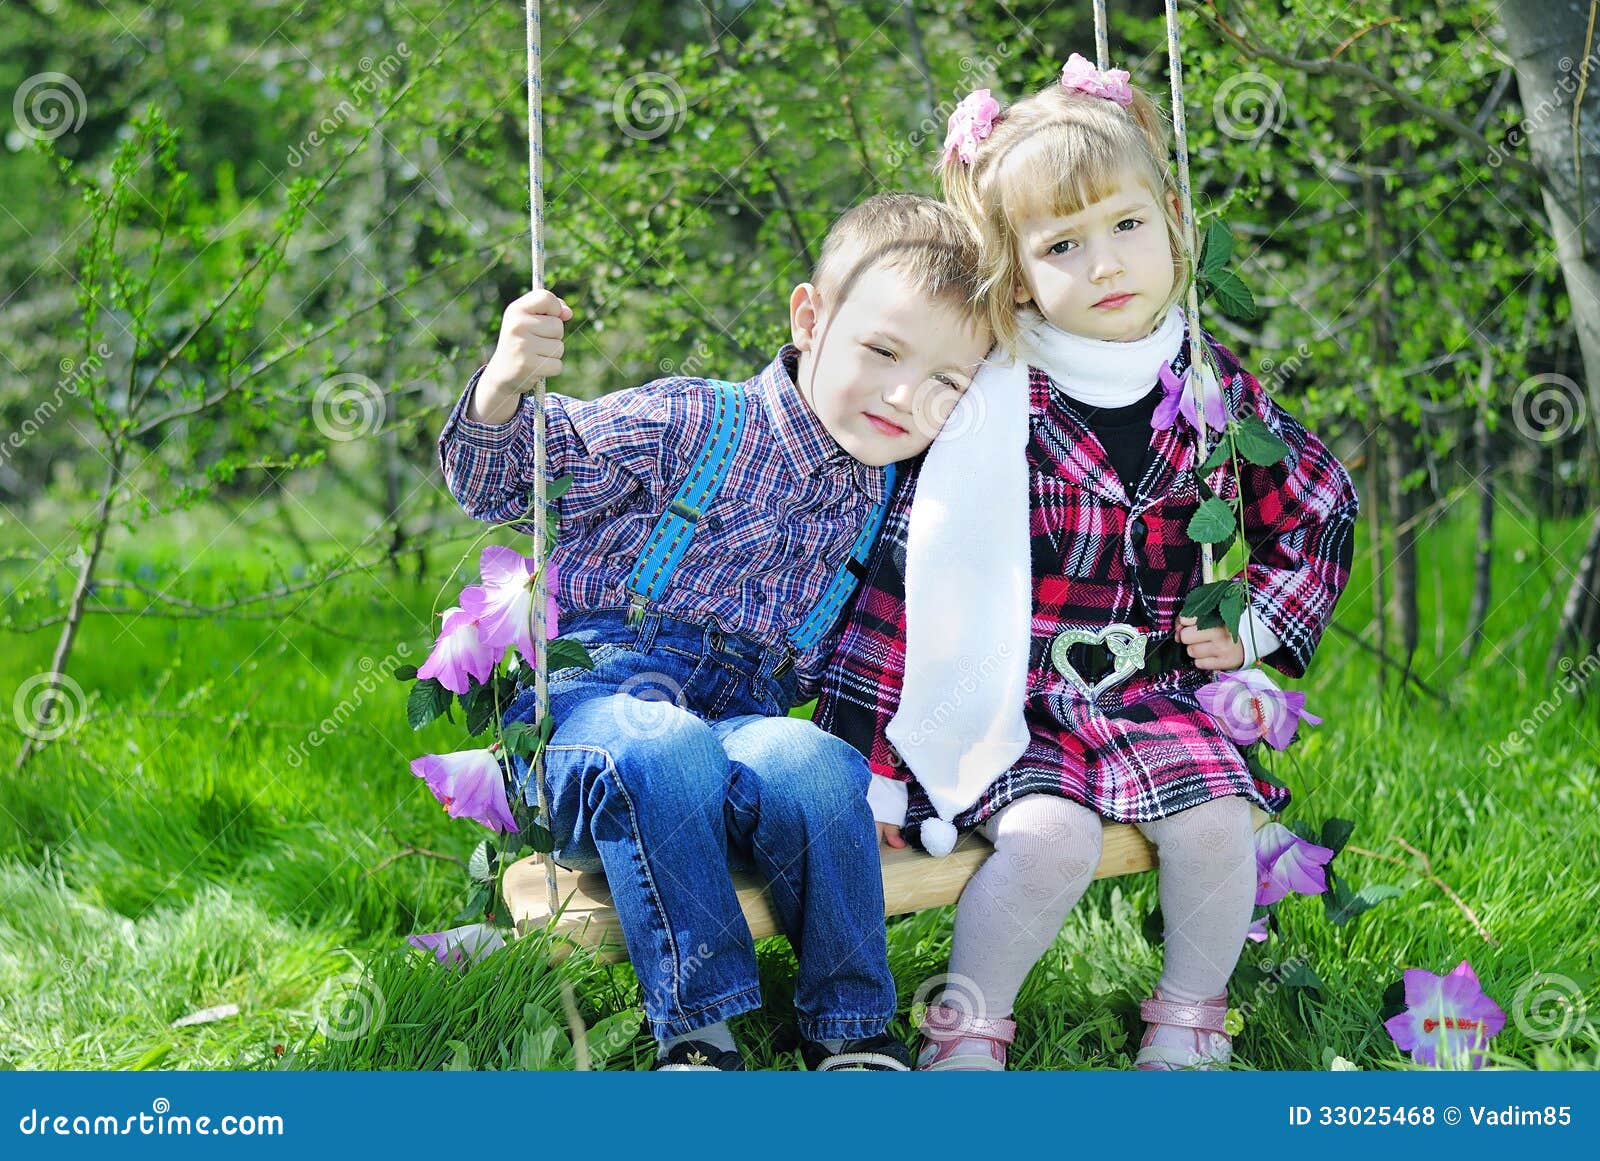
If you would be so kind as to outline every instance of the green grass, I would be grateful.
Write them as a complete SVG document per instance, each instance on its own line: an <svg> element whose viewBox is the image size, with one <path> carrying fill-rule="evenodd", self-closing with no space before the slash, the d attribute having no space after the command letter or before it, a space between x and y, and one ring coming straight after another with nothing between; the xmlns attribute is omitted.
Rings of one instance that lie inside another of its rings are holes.
<svg viewBox="0 0 1600 1161"><path fill-rule="evenodd" d="M594 1056L615 1069L648 1064L653 1046L632 1021L639 993L628 968L574 959L553 968L533 938L464 971L443 970L401 946L406 933L444 927L465 894L459 868L406 847L464 857L478 837L471 825L448 820L406 769L412 756L461 744L445 722L415 734L403 722L403 687L381 674L401 641L420 662L436 592L383 573L341 581L306 606L284 605L262 622L91 617L70 665L92 720L12 771L19 734L7 719L0 783L0 1063L12 1068L493 1068L571 1065L564 991L587 1026L613 1017ZM1365 1068L1406 1067L1377 1020L1384 990L1412 965L1443 973L1465 958L1512 1019L1494 1043L1503 1063L1517 1067L1596 1067L1599 951L1592 920L1600 895L1597 710L1545 676L1543 662L1582 525L1532 525L1513 511L1501 521L1491 642L1467 669L1455 657L1470 586L1470 530L1455 521L1426 531L1421 549L1425 636L1415 671L1456 704L1381 695L1373 659L1333 633L1303 687L1326 718L1282 769L1297 793L1287 818L1352 817L1358 829L1338 865L1355 884L1391 883L1403 893L1342 929L1326 922L1320 900L1293 898L1282 905L1283 939L1248 949L1232 995L1252 1010L1235 1052L1242 1068L1321 1069L1335 1052ZM1127 1068L1137 1035L1136 1006L1160 973L1160 952L1140 935L1157 893L1154 874L1095 883L1022 991L1014 1064L1028 1068ZM198 514L119 542L116 571L171 580L182 560L192 565L173 590L191 599L290 550L263 522L202 552L214 532ZM752 1066L797 1068L790 999L795 963L782 939L759 945L766 1009L736 1022ZM891 922L889 940L904 1033L919 984L946 968L949 908ZM1547 1009L1517 1020L1517 997L1542 972L1565 978L1591 1001L1577 1017ZM10 689L47 666L54 635L10 636L0 672ZM1316 995L1260 979L1260 960L1303 960L1323 983ZM1339 622L1358 631L1370 620L1370 573L1358 564ZM180 1029L173 1020L224 1003L239 1014ZM1528 742L1492 766L1490 754L1527 717ZM1400 840L1428 856L1438 883L1425 876ZM1489 944L1440 883L1447 885L1493 937ZM26 584L27 566L10 564L0 582ZM11 546L37 545L13 526Z"/></svg>

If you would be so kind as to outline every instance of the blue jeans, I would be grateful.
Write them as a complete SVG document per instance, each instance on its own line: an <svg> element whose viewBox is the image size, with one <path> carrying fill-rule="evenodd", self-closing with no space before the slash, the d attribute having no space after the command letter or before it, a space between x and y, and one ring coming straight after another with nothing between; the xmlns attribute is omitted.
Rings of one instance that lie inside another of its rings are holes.
<svg viewBox="0 0 1600 1161"><path fill-rule="evenodd" d="M595 661L595 669L565 668L549 674L549 697L555 728L546 756L547 795L557 863L581 871L604 870L654 1035L664 1040L761 1006L752 938L738 903L730 870L752 866L760 876L799 961L794 1000L801 1036L813 1040L859 1038L882 1032L895 1007L895 987L887 965L882 885L875 823L865 795L871 771L857 750L805 720L784 716L795 698L794 677L783 664L786 654L705 627L650 612L634 627L620 609L563 615L563 634L584 642ZM503 720L532 720L535 691L521 688ZM514 787L530 804L537 799L524 759L513 758Z"/></svg>

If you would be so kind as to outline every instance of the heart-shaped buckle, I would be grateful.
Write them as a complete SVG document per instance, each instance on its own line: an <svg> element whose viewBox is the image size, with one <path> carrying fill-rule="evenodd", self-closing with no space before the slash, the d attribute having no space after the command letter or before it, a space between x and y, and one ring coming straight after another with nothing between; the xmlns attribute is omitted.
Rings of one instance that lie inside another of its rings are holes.
<svg viewBox="0 0 1600 1161"><path fill-rule="evenodd" d="M1114 623L1099 630L1073 629L1062 630L1054 639L1051 648L1051 663L1077 690L1092 700L1144 667L1146 655L1147 635L1130 625L1123 623ZM1072 666L1069 655L1071 647L1077 644L1099 644L1108 649L1113 659L1113 670L1092 685Z"/></svg>

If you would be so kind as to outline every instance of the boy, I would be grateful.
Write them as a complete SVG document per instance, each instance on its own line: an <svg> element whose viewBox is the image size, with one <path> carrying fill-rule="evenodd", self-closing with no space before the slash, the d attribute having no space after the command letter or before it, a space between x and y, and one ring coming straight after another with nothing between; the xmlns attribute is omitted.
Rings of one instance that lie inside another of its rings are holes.
<svg viewBox="0 0 1600 1161"><path fill-rule="evenodd" d="M787 711L813 695L892 488L894 464L924 451L986 354L990 336L975 307L977 247L951 210L917 194L879 194L845 213L829 231L813 278L790 294L791 340L761 372L739 384L676 376L589 401L547 395L547 475L574 477L558 504L558 542L552 553L563 632L587 645L596 666L553 671L548 687L555 730L546 754L547 798L557 861L578 870L604 869L660 1051L655 1068L737 1071L744 1066L726 1021L760 1005L753 946L730 880L730 860L754 863L799 959L795 1003L808 1068L906 1070L910 1054L884 1030L896 1004L886 953L875 824L865 796L871 771L855 749ZM561 371L563 325L572 312L548 291L533 292L507 307L494 357L471 380L440 435L440 459L450 491L474 519L501 521L523 517L533 472L533 407L520 394ZM532 718L531 684L512 702L506 721ZM514 760L521 793L534 800L525 762Z"/></svg>

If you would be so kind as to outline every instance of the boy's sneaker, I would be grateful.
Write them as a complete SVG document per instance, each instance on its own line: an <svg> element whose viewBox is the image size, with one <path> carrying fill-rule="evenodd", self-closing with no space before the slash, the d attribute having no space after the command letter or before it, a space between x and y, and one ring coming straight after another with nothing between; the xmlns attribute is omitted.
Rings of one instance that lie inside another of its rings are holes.
<svg viewBox="0 0 1600 1161"><path fill-rule="evenodd" d="M909 1049L896 1038L886 1032L867 1038L845 1040L837 1053L831 1052L826 1045L815 1041L803 1041L801 1048L802 1057L809 1070L813 1072L862 1070L871 1071L911 1071L912 1059Z"/></svg>
<svg viewBox="0 0 1600 1161"><path fill-rule="evenodd" d="M703 1041L690 1040L678 1043L666 1054L658 1058L651 1067L651 1071L745 1071L743 1059L736 1049L723 1049Z"/></svg>

